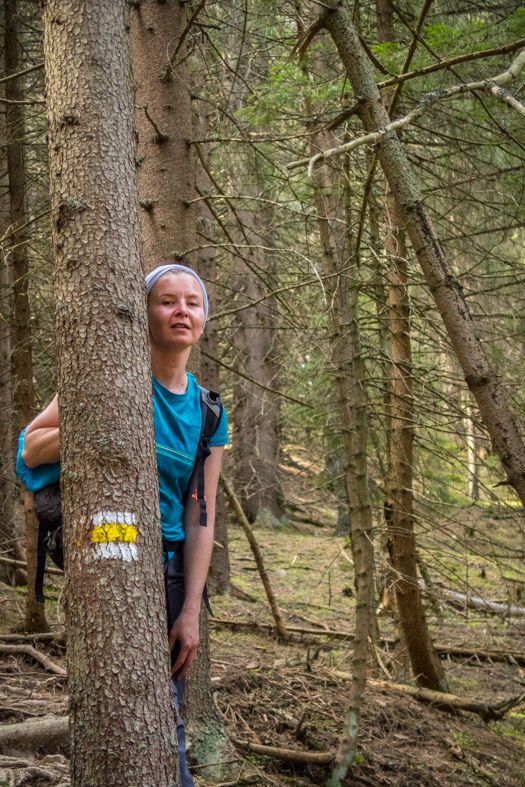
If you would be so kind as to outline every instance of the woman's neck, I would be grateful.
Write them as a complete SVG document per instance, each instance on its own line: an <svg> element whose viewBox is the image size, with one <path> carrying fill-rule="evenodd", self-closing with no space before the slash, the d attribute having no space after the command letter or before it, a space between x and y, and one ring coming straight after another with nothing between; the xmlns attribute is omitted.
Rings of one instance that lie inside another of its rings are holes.
<svg viewBox="0 0 525 787"><path fill-rule="evenodd" d="M152 346L151 349L151 362L152 374L162 385L173 393L182 394L186 392L187 388L187 382L186 367L191 347L181 353L173 353L167 354Z"/></svg>

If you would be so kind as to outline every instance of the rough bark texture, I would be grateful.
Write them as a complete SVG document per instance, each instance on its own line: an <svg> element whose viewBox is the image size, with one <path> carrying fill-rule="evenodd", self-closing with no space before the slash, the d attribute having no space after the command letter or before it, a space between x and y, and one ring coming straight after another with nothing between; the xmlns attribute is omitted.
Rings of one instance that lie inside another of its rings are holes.
<svg viewBox="0 0 525 787"><path fill-rule="evenodd" d="M136 173L132 86L129 50L129 4L125 1L48 0L44 8L46 77L52 216L52 236L56 276L55 291L65 553L71 741L71 774L74 787L108 784L172 785L177 782L176 739L170 687L153 414Z"/></svg>
<svg viewBox="0 0 525 787"><path fill-rule="evenodd" d="M158 265L176 262L197 268L197 215L194 204L186 204L195 198L194 161L189 141L192 137L192 118L189 74L186 42L182 44L168 78L168 56L173 54L187 23L186 7L177 0L161 3L156 0L146 0L131 12L131 29L133 72L136 92L136 123L139 133L139 187L141 203L141 223L145 269L149 271ZM200 643L197 658L187 676L186 683L184 719L193 757L200 765L228 759L224 726L214 702L210 674L209 635L205 611L201 612ZM187 368L201 382L201 356L198 344L192 350ZM165 138L160 138L142 108L146 104L151 118ZM215 776L211 768L206 775Z"/></svg>
<svg viewBox="0 0 525 787"><path fill-rule="evenodd" d="M385 247L388 269L388 299L391 366L390 364L390 410L391 424L389 486L390 514L388 518L389 552L396 578L395 587L399 617L403 631L403 650L406 643L413 672L418 683L428 689L446 691L448 687L442 665L434 649L427 626L417 574L416 543L413 514L413 460L414 424L410 319L406 238L402 217L389 187L386 201L387 231ZM391 5L385 0L377 0L379 42L394 41Z"/></svg>
<svg viewBox="0 0 525 787"><path fill-rule="evenodd" d="M136 122L139 138L138 152L142 234L144 250L144 262L146 273L159 265L177 262L193 267L196 262L196 222L195 205L186 205L195 197L192 154L189 142L192 136L191 101L186 43L177 54L173 72L167 79L168 54L172 55L186 24L186 8L177 0L160 3L155 0L146 0L133 9L131 15L131 30L133 73L135 88ZM147 118L144 106L161 136Z"/></svg>
<svg viewBox="0 0 525 787"><path fill-rule="evenodd" d="M230 760L228 738L224 724L215 703L210 676L210 655L209 616L205 606L201 605L199 624L200 628L200 639L197 658L193 664L187 678L184 705L181 712L187 728L188 759L199 765L218 763ZM219 781L227 780L233 777L236 771L232 766L225 765L206 768L207 777Z"/></svg>
<svg viewBox="0 0 525 787"><path fill-rule="evenodd" d="M427 627L417 575L416 544L413 515L413 497L412 484L414 421L412 389L412 371L410 329L410 310L407 269L407 253L403 229L396 205L389 194L388 201L389 224L386 249L388 254L390 344L391 350L391 409L392 429L389 488L391 509L388 525L391 558L396 577L396 596L404 638L409 652L413 672L419 685L437 691L448 690L442 665L434 650Z"/></svg>
<svg viewBox="0 0 525 787"><path fill-rule="evenodd" d="M215 283L217 276L216 250L212 245L215 239L215 229L214 218L206 201L202 199L197 203L197 231L200 243L204 248L199 249L197 268L207 287L211 314L217 313L217 289ZM210 594L229 592L231 587L226 508L223 490L219 487L217 491L215 522L215 540L221 547L214 545L207 582ZM201 354L201 383L210 390L220 391L219 365L208 357L217 358L219 354L218 339L218 321L207 322L205 331L201 339L202 348L205 354ZM200 155L197 159L195 176L198 192L204 194L210 191L211 183L207 170L209 171L209 144L199 144ZM206 139L209 134L209 121L210 105L204 101L200 101L195 120L197 139Z"/></svg>
<svg viewBox="0 0 525 787"><path fill-rule="evenodd" d="M13 313L14 331L13 354L15 377L14 403L18 419L18 429L22 429L34 418L36 408L33 375L30 320L31 316L28 290L29 276L26 219L26 177L24 147L25 126L23 104L7 104L6 114L8 135L7 158L9 183L11 234L11 249L13 292ZM32 631L47 631L47 624L45 618L44 604L36 601L34 594L34 582L36 570L36 541L30 536L35 526L34 514L26 496L24 503L26 533L28 549L28 592L26 604L26 629ZM5 64L7 74L17 73L20 69L18 30L18 0L5 0ZM6 82L6 98L11 101L24 100L19 78Z"/></svg>
<svg viewBox="0 0 525 787"><path fill-rule="evenodd" d="M525 505L525 446L508 405L507 397L494 369L490 365L477 333L460 284L448 266L444 253L424 206L423 198L397 135L390 132L377 145L378 158L400 209L402 219L432 295L444 322L446 329L468 385L478 405L481 416L491 436L496 451L511 483L521 500ZM330 0L328 9L322 14L322 23L332 36L337 47L355 95L360 96L359 115L367 131L378 130L390 121L382 103L370 62L360 43L356 30L344 7L335 0Z"/></svg>

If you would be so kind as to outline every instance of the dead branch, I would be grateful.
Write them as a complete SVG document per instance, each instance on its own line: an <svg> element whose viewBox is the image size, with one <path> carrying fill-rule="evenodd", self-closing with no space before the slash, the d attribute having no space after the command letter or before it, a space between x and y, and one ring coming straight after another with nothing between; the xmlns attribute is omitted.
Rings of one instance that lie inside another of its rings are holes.
<svg viewBox="0 0 525 787"><path fill-rule="evenodd" d="M186 38L205 3L205 0L201 0L194 9L179 39L175 49L164 71L160 76L160 80L163 82L167 82L171 78L171 74L173 73L176 57L181 48L183 43Z"/></svg>
<svg viewBox="0 0 525 787"><path fill-rule="evenodd" d="M40 69L44 67L44 62L39 64L35 65L23 70L0 79L0 84L4 83L11 80L16 79L27 74Z"/></svg>
<svg viewBox="0 0 525 787"><path fill-rule="evenodd" d="M55 632L51 632L28 634L0 634L0 641L24 641L47 640L52 641L61 638L65 634L63 629Z"/></svg>
<svg viewBox="0 0 525 787"><path fill-rule="evenodd" d="M63 677L67 677L67 671L53 662L49 657L34 648L30 645L8 645L0 644L0 654L15 654L22 653L30 656L41 663L48 671Z"/></svg>
<svg viewBox="0 0 525 787"><path fill-rule="evenodd" d="M201 350L201 355L203 355L224 368L245 379L262 389L307 408L310 409L314 409L313 406L301 401L270 387L266 386L236 369L226 364L221 360Z"/></svg>
<svg viewBox="0 0 525 787"><path fill-rule="evenodd" d="M241 505L233 489L221 474L220 479L221 485L236 515L239 522L245 533L256 562L257 566L268 600L275 622L278 633L283 639L288 640L290 636L288 632L268 577L260 550L252 529L245 515Z"/></svg>
<svg viewBox="0 0 525 787"><path fill-rule="evenodd" d="M475 657L486 661L490 660L505 663L525 664L525 652L506 650L488 650L472 649L467 647L435 644L434 646L437 653L441 655L448 655L463 658ZM251 630L256 629L271 633L276 631L274 624L257 622L241 621L215 618L210 621L210 626L220 628L230 628L240 630ZM287 626L287 631L292 635L309 635L317 637L328 637L334 639L340 639L353 642L354 637L353 633L330 630L311 629L293 626ZM382 639L379 644L393 646L394 639ZM304 643L311 645L311 641Z"/></svg>
<svg viewBox="0 0 525 787"><path fill-rule="evenodd" d="M506 713L519 704L525 696L525 692L496 704L489 704L475 701L471 701L449 694L403 684L396 684L383 681L369 680L368 684L373 687L405 694L430 704L442 710L451 711L461 710L477 714L482 718L485 723L502 719ZM353 680L350 673L333 670L331 674L344 680Z"/></svg>
<svg viewBox="0 0 525 787"><path fill-rule="evenodd" d="M27 570L27 563L0 556L0 564L10 566ZM46 573L60 576L64 576L64 572L58 568L50 567L46 566L45 571Z"/></svg>
<svg viewBox="0 0 525 787"><path fill-rule="evenodd" d="M231 737L231 741L240 748L258 754L290 762L317 764L327 764L331 762L334 756L333 752L305 752L289 749L266 746L252 743L248 741L244 741Z"/></svg>
<svg viewBox="0 0 525 787"><path fill-rule="evenodd" d="M244 621L234 621L225 619L213 618L210 622L212 626L238 628L262 629L273 633L277 629L273 624ZM287 631L303 635L325 636L338 639L353 640L354 635L350 633L331 630L326 630L312 629L293 626L287 626Z"/></svg>
<svg viewBox="0 0 525 787"><path fill-rule="evenodd" d="M363 145L374 145L386 135L394 131L398 131L418 119L437 101L453 98L464 93L479 90L487 91L498 98L521 114L525 116L525 107L511 94L502 87L516 78L525 65L525 48L513 62L505 72L491 79L457 85L446 89L437 90L425 96L420 102L416 108L403 117L385 125L384 127L368 133L341 146L318 153L314 156L289 163L286 169L291 170L308 165L308 177L312 177L314 165L319 162L351 151Z"/></svg>
<svg viewBox="0 0 525 787"><path fill-rule="evenodd" d="M450 68L463 63L509 53L525 47L525 39L520 39L512 44L502 47L458 56L448 60L438 62L429 66L393 77L377 84L380 90L403 82L441 70Z"/></svg>
<svg viewBox="0 0 525 787"><path fill-rule="evenodd" d="M525 664L525 653L516 651L490 650L483 650L460 647L439 645L435 644L435 651L439 654L461 657L473 657L488 661L492 660L497 662L508 663Z"/></svg>
<svg viewBox="0 0 525 787"><path fill-rule="evenodd" d="M474 596L469 596L443 588L435 588L436 592L449 599L456 606L467 607L474 610L496 614L505 617L525 617L525 607L520 607L492 601L488 601L482 598Z"/></svg>
<svg viewBox="0 0 525 787"><path fill-rule="evenodd" d="M49 717L44 719L28 721L18 724L0 725L0 753L7 754L11 751L15 753L26 752L31 752L42 749L46 751L57 752L69 743L69 717Z"/></svg>

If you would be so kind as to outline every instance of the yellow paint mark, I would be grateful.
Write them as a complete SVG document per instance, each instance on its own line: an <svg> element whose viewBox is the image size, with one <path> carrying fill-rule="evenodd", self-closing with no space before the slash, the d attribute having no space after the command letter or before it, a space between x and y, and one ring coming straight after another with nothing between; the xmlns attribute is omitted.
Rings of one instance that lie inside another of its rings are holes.
<svg viewBox="0 0 525 787"><path fill-rule="evenodd" d="M92 543L106 543L119 541L124 542L135 542L138 534L137 528L133 525L129 525L112 522L94 527L92 532L91 539Z"/></svg>

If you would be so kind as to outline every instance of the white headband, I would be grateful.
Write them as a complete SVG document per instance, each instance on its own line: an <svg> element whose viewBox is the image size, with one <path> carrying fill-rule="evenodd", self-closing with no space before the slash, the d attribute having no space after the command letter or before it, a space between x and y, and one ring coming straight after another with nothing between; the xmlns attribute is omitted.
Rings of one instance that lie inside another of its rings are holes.
<svg viewBox="0 0 525 787"><path fill-rule="evenodd" d="M145 282L148 295L154 285L162 276L171 271L184 273L192 275L198 282L201 288L203 296L203 306L205 315L204 328L209 312L209 304L207 292L204 283L194 270L186 266L179 264L166 264L156 268L145 277Z"/></svg>

